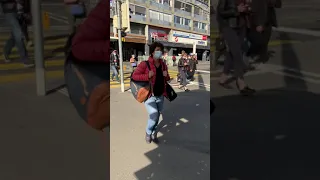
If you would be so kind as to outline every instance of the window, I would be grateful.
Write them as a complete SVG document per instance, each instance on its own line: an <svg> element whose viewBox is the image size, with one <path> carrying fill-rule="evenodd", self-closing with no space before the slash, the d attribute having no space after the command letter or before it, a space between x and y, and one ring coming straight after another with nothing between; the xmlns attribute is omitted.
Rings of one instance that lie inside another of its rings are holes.
<svg viewBox="0 0 320 180"><path fill-rule="evenodd" d="M172 1L168 0L158 0L155 2L166 5L171 6L171 3L170 2Z"/></svg>
<svg viewBox="0 0 320 180"><path fill-rule="evenodd" d="M135 6L135 14L145 16L146 14L146 8L138 6Z"/></svg>
<svg viewBox="0 0 320 180"><path fill-rule="evenodd" d="M150 10L149 13L150 11L150 17L151 19L155 19L157 20L171 22L171 15L158 12Z"/></svg>
<svg viewBox="0 0 320 180"><path fill-rule="evenodd" d="M175 16L174 19L174 23L184 25L189 26L191 21L192 20L184 18L177 16Z"/></svg>
<svg viewBox="0 0 320 180"><path fill-rule="evenodd" d="M167 14L163 14L163 20L168 22L172 22L171 15Z"/></svg>
<svg viewBox="0 0 320 180"><path fill-rule="evenodd" d="M175 1L174 7L175 9L179 9L184 11L191 12L192 10L192 6L188 4L178 1Z"/></svg>
<svg viewBox="0 0 320 180"><path fill-rule="evenodd" d="M151 11L149 11L150 17L152 19L159 19L159 13L154 11L149 10Z"/></svg>
<svg viewBox="0 0 320 180"><path fill-rule="evenodd" d="M204 23L196 21L194 21L194 27L200 29L206 30L206 26L208 26Z"/></svg>

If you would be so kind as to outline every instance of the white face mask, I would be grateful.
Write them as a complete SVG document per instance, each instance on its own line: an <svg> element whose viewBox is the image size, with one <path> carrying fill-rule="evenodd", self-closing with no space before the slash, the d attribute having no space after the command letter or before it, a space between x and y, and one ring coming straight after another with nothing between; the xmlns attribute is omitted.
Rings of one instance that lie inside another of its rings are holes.
<svg viewBox="0 0 320 180"><path fill-rule="evenodd" d="M154 59L160 59L162 56L162 52L160 51L155 51L154 53L154 57L153 55Z"/></svg>

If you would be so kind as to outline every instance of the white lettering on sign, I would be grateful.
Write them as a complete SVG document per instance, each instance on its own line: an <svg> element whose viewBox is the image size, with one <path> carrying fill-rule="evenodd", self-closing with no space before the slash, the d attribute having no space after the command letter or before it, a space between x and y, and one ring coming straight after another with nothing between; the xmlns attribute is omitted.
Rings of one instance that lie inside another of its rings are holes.
<svg viewBox="0 0 320 180"><path fill-rule="evenodd" d="M179 37L191 39L202 40L206 40L206 36L205 39L203 35L189 33L178 31L173 31L173 36L175 37Z"/></svg>

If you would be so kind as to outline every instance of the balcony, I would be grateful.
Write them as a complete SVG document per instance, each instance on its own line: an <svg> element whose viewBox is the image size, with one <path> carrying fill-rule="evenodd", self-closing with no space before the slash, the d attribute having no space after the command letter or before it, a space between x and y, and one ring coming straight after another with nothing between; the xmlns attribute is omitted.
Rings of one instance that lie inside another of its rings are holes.
<svg viewBox="0 0 320 180"><path fill-rule="evenodd" d="M175 23L174 26L177 28L182 29L191 30L191 27L186 25L179 24Z"/></svg>
<svg viewBox="0 0 320 180"><path fill-rule="evenodd" d="M189 3L194 4L195 0L185 0L183 1Z"/></svg>
<svg viewBox="0 0 320 180"><path fill-rule="evenodd" d="M140 15L130 14L131 18L131 21L140 22L141 23L145 23L146 21L146 17L142 15Z"/></svg>
<svg viewBox="0 0 320 180"><path fill-rule="evenodd" d="M196 5L202 8L202 9L209 10L209 5L205 3L198 0L195 0L195 5Z"/></svg>
<svg viewBox="0 0 320 180"><path fill-rule="evenodd" d="M175 13L178 14L179 14L183 16L191 16L191 12L189 12L179 9L175 8Z"/></svg>
<svg viewBox="0 0 320 180"><path fill-rule="evenodd" d="M209 20L207 16L206 15L202 15L194 14L194 18L197 20L204 21L208 21Z"/></svg>
<svg viewBox="0 0 320 180"><path fill-rule="evenodd" d="M207 33L207 30L203 29L201 29L194 27L194 29L193 30L197 32L203 33Z"/></svg>
<svg viewBox="0 0 320 180"><path fill-rule="evenodd" d="M139 4L145 4L147 2L144 0L129 0L129 2Z"/></svg>
<svg viewBox="0 0 320 180"><path fill-rule="evenodd" d="M171 6L170 8L169 4L164 4L158 3L154 1L150 1L150 6L156 8L158 10L162 10L171 11Z"/></svg>
<svg viewBox="0 0 320 180"><path fill-rule="evenodd" d="M171 22L159 20L158 19L154 19L150 18L150 23L164 26L171 26Z"/></svg>

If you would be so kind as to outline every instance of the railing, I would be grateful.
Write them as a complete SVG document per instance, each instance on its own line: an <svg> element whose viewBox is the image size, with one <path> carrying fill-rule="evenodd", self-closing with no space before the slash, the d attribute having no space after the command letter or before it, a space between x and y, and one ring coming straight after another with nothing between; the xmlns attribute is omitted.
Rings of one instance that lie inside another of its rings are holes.
<svg viewBox="0 0 320 180"><path fill-rule="evenodd" d="M207 21L208 19L209 18L205 15L202 15L194 14L194 18L198 20Z"/></svg>
<svg viewBox="0 0 320 180"><path fill-rule="evenodd" d="M162 25L167 26L171 26L171 22L159 20L158 19L154 19L150 18L150 22L154 24Z"/></svg>
<svg viewBox="0 0 320 180"><path fill-rule="evenodd" d="M191 16L191 12L189 12L179 9L175 8L175 13L180 14L186 16Z"/></svg>
<svg viewBox="0 0 320 180"><path fill-rule="evenodd" d="M194 29L193 30L197 32L206 33L207 33L207 30L194 27Z"/></svg>
<svg viewBox="0 0 320 180"><path fill-rule="evenodd" d="M146 17L141 15L130 14L131 18L132 21L141 22L146 22Z"/></svg>
<svg viewBox="0 0 320 180"><path fill-rule="evenodd" d="M144 0L129 0L129 2L136 3L146 3L146 1Z"/></svg>
<svg viewBox="0 0 320 180"><path fill-rule="evenodd" d="M202 8L203 9L208 9L209 11L209 5L207 4L205 4L197 0L195 0L195 5L196 5Z"/></svg>
<svg viewBox="0 0 320 180"><path fill-rule="evenodd" d="M164 4L158 3L154 1L150 1L150 5L153 7L157 8L159 10L164 10L171 11L171 6L170 8L169 4Z"/></svg>
<svg viewBox="0 0 320 180"><path fill-rule="evenodd" d="M191 30L191 27L186 25L179 24L175 23L174 26L181 29Z"/></svg>

